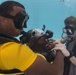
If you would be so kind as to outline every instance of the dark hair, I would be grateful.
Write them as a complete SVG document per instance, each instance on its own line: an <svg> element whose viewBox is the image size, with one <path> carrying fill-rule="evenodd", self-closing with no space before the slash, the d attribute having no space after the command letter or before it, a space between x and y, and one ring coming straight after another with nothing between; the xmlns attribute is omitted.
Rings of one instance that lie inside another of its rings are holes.
<svg viewBox="0 0 76 75"><path fill-rule="evenodd" d="M76 17L72 16L68 17L64 20L64 22L66 26L70 24L74 25L75 27L76 25Z"/></svg>
<svg viewBox="0 0 76 75"><path fill-rule="evenodd" d="M18 2L14 1L7 1L3 2L0 6L0 15L1 13L10 14L11 11L13 11L13 6L17 6L21 7L25 9L23 5Z"/></svg>

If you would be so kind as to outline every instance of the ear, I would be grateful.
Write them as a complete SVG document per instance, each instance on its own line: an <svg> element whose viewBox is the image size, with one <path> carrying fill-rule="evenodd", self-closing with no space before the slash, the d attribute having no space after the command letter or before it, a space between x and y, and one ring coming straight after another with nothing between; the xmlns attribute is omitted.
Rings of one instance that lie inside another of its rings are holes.
<svg viewBox="0 0 76 75"><path fill-rule="evenodd" d="M3 17L0 18L0 23L3 25L5 25L7 21L7 19Z"/></svg>

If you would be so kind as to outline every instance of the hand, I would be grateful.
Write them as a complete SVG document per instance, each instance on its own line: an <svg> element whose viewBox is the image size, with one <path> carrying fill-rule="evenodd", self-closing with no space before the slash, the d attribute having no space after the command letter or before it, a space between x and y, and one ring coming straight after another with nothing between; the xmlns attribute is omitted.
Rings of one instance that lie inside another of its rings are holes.
<svg viewBox="0 0 76 75"><path fill-rule="evenodd" d="M55 45L55 47L51 50L60 50L63 54L64 56L68 57L70 55L69 51L65 48L64 44L61 43L60 40L55 40L57 41L53 42Z"/></svg>

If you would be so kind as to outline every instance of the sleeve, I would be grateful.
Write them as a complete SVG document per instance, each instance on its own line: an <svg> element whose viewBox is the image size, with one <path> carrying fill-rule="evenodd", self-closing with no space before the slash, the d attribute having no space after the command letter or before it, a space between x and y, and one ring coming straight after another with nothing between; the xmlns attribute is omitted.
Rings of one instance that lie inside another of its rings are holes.
<svg viewBox="0 0 76 75"><path fill-rule="evenodd" d="M8 43L4 45L3 45L1 49L2 49L1 56L2 64L1 62L2 67L0 68L5 69L11 69L15 68L20 70L23 71L30 67L35 60L37 56L29 47L24 45L13 42L12 43Z"/></svg>
<svg viewBox="0 0 76 75"><path fill-rule="evenodd" d="M41 55L43 54L36 53L36 55L40 56L45 60L46 60L45 56Z"/></svg>
<svg viewBox="0 0 76 75"><path fill-rule="evenodd" d="M36 53L37 55L42 57L43 59L47 61L45 57L46 56L41 55L43 54ZM50 64L53 64L53 61L51 61Z"/></svg>

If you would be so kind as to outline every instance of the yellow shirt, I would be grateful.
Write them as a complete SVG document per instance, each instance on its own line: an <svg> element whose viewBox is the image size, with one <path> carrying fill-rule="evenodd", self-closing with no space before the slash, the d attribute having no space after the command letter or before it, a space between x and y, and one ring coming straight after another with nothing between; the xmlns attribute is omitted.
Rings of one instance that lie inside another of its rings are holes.
<svg viewBox="0 0 76 75"><path fill-rule="evenodd" d="M18 69L22 71L26 70L29 66L30 67L35 60L37 56L32 50L29 50L31 49L27 46L20 44L19 44L15 42L7 42L7 43L0 45L0 69L4 70L15 69L13 68Z"/></svg>

